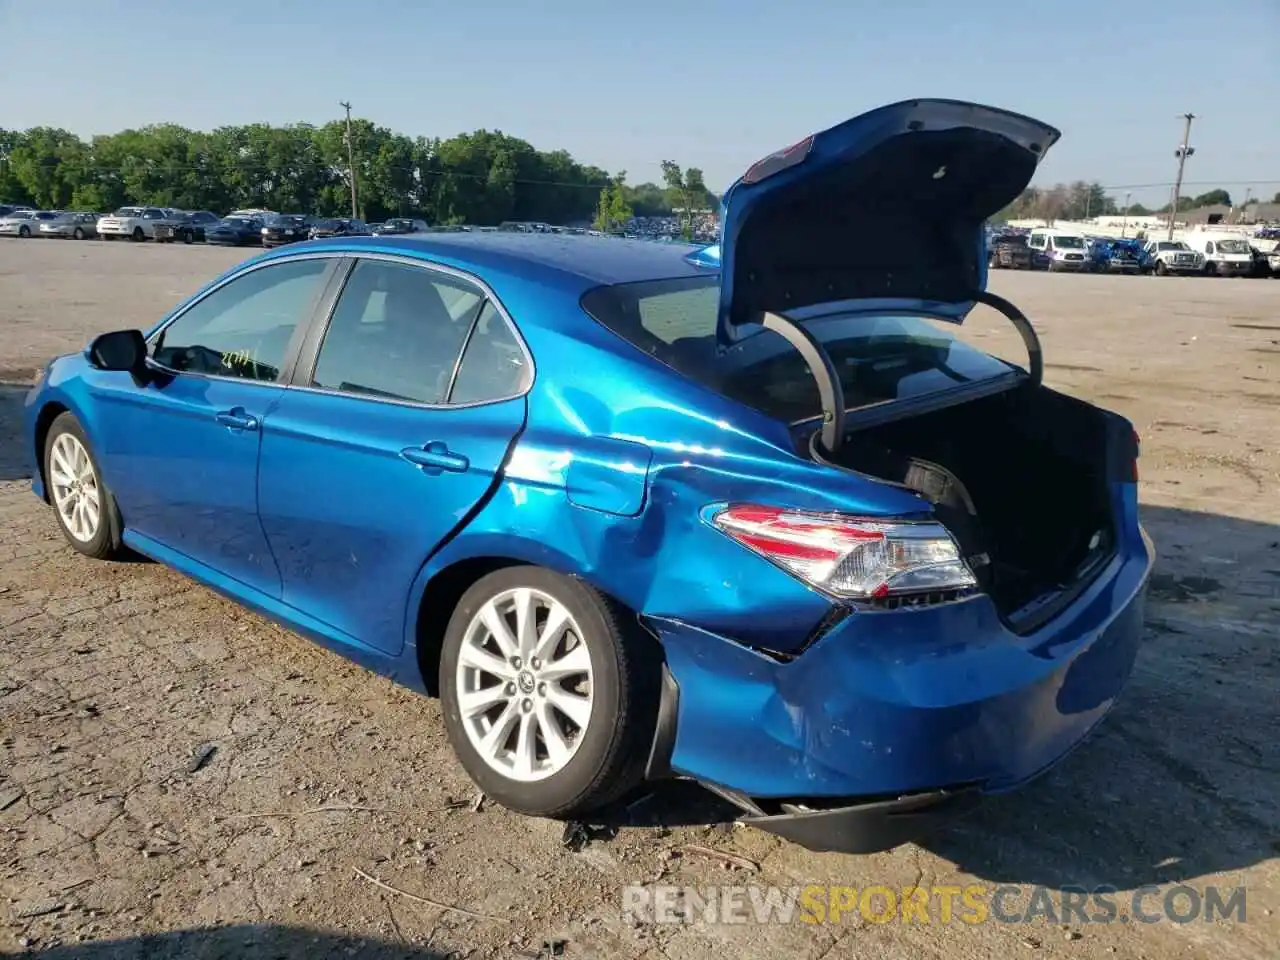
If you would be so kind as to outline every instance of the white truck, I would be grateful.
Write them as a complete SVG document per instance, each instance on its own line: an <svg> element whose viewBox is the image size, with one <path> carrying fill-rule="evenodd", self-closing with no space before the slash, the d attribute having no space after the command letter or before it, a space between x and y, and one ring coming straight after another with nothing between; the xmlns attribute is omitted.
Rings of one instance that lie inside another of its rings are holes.
<svg viewBox="0 0 1280 960"><path fill-rule="evenodd" d="M176 211L156 207L130 206L121 208L113 214L99 218L96 227L97 233L104 240L113 240L117 238L127 238L138 242L155 238L155 225L162 224L176 226L179 218Z"/></svg>
<svg viewBox="0 0 1280 960"><path fill-rule="evenodd" d="M1188 244L1180 240L1149 240L1143 247L1142 261L1144 271L1160 276L1175 275L1194 275L1203 274L1205 267L1204 255L1192 250Z"/></svg>
<svg viewBox="0 0 1280 960"><path fill-rule="evenodd" d="M1216 231L1195 231L1183 235L1183 239L1193 251L1202 253L1204 257L1203 271L1210 276L1249 276L1253 270L1253 255L1248 239L1239 234Z"/></svg>

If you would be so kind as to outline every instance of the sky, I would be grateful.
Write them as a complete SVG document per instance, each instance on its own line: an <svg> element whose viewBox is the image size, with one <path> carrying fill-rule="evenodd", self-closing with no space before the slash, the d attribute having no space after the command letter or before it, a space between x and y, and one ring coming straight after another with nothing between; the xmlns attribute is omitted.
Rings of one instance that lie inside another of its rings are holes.
<svg viewBox="0 0 1280 960"><path fill-rule="evenodd" d="M1195 113L1184 194L1225 186L1235 199L1273 197L1280 184L1280 0L1164 0L1140 8L1120 3L987 0L789 0L776 2L573 0L220 0L0 0L0 127L57 126L85 136L165 121L200 129L253 122L321 124L343 115L338 101L351 101L354 114L408 135L442 136L485 128L521 137L541 149L567 149L582 162L626 173L629 182L659 181L662 159L703 169L709 187L720 192L755 160L806 135L885 103L922 96L972 100L1027 113L1060 128L1064 136L1043 161L1034 183L1094 180L1149 206L1167 203L1186 111Z"/></svg>

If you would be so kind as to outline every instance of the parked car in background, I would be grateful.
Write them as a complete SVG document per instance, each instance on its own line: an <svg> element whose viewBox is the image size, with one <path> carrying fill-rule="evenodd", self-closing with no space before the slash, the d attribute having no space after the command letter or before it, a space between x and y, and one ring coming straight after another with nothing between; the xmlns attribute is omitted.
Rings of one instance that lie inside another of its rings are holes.
<svg viewBox="0 0 1280 960"><path fill-rule="evenodd" d="M42 221L39 228L40 236L50 238L67 238L80 240L96 237L96 225L99 215L91 212L62 212L52 219Z"/></svg>
<svg viewBox="0 0 1280 960"><path fill-rule="evenodd" d="M41 225L46 222L53 221L62 214L58 211L39 211L27 209L13 211L5 217L0 219L0 236L13 236L25 239L38 236Z"/></svg>
<svg viewBox="0 0 1280 960"><path fill-rule="evenodd" d="M263 220L261 231L262 242L265 247L275 247L308 239L314 218L304 214L276 214Z"/></svg>
<svg viewBox="0 0 1280 960"><path fill-rule="evenodd" d="M1062 271L1083 271L1089 269L1089 262L1085 237L1079 234L1066 231L1044 228L1032 230L1027 241L1037 267L1053 272Z"/></svg>
<svg viewBox="0 0 1280 960"><path fill-rule="evenodd" d="M1029 269L1033 266L1032 253L1028 246L1027 236L1020 234L996 234L990 241L988 260L988 266L992 268Z"/></svg>
<svg viewBox="0 0 1280 960"><path fill-rule="evenodd" d="M31 211L33 208L25 205L17 204L0 204L0 219L7 217L13 212Z"/></svg>
<svg viewBox="0 0 1280 960"><path fill-rule="evenodd" d="M205 239L207 244L236 246L245 245L262 245L263 221L257 217L232 215L222 219L205 230Z"/></svg>
<svg viewBox="0 0 1280 960"><path fill-rule="evenodd" d="M176 211L173 224L157 225L155 229L155 240L167 242L179 241L188 244L205 241L207 229L218 223L221 217L209 211Z"/></svg>
<svg viewBox="0 0 1280 960"><path fill-rule="evenodd" d="M1248 240L1238 235L1209 231L1195 231L1184 235L1184 240L1192 249L1204 254L1204 273L1210 276L1237 277L1249 276L1253 269L1253 257Z"/></svg>
<svg viewBox="0 0 1280 960"><path fill-rule="evenodd" d="M1266 255L1270 276L1280 278L1280 245L1270 250Z"/></svg>
<svg viewBox="0 0 1280 960"><path fill-rule="evenodd" d="M391 218L386 221L371 227L372 235L406 235L430 231L430 227L425 220L414 218Z"/></svg>
<svg viewBox="0 0 1280 960"><path fill-rule="evenodd" d="M1204 270L1204 255L1192 250L1185 242L1178 240L1148 240L1143 247L1140 256L1143 271L1159 276L1201 274Z"/></svg>
<svg viewBox="0 0 1280 960"><path fill-rule="evenodd" d="M250 208L246 209L240 209L231 211L227 216L236 217L249 217L263 220L276 215L276 211L263 208Z"/></svg>
<svg viewBox="0 0 1280 960"><path fill-rule="evenodd" d="M334 219L319 220L311 226L309 235L310 239L319 239L331 237L359 236L371 235L366 223L362 220L354 218L332 218Z"/></svg>
<svg viewBox="0 0 1280 960"><path fill-rule="evenodd" d="M172 226L177 224L176 216L172 211L157 207L129 206L118 209L115 213L99 219L96 226L97 234L104 240L113 240L119 238L127 238L137 242L155 238L155 228L157 224Z"/></svg>
<svg viewBox="0 0 1280 960"><path fill-rule="evenodd" d="M320 241L253 257L179 304L148 331L120 329L46 365L24 404L24 453L38 465L32 483L71 548L92 559L135 549L399 682L440 697L444 728L464 768L489 798L534 817L578 818L619 798L647 777L697 780L742 810L743 821L818 849L869 852L916 839L928 826L1042 776L1091 735L1121 697L1139 650L1153 549L1138 520L1138 434L1124 417L1048 387L1036 331L1012 303L984 292L982 221L1019 197L1059 131L1026 116L956 101L916 100L883 107L769 155L729 188L722 202L724 246L713 255L686 244L502 232ZM953 333L979 301L1016 324L1027 350L1024 366L987 355Z"/></svg>
<svg viewBox="0 0 1280 960"><path fill-rule="evenodd" d="M1127 274L1136 275L1142 273L1141 246L1137 241L1111 238L1097 238L1090 247L1089 254L1091 268L1097 272Z"/></svg>
<svg viewBox="0 0 1280 960"><path fill-rule="evenodd" d="M1272 255L1251 244L1250 251L1252 258L1252 269L1249 275L1254 278L1270 278L1273 274L1271 266Z"/></svg>

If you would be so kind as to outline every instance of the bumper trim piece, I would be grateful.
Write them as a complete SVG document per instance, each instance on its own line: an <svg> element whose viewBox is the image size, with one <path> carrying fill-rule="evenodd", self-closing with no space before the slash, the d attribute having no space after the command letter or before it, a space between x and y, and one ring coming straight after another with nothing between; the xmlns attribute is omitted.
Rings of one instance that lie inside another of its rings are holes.
<svg viewBox="0 0 1280 960"><path fill-rule="evenodd" d="M968 785L841 807L791 812L769 816L745 816L742 822L782 837L815 852L872 853L888 850L907 842L918 841L951 820L971 811L979 804L983 796L978 785Z"/></svg>

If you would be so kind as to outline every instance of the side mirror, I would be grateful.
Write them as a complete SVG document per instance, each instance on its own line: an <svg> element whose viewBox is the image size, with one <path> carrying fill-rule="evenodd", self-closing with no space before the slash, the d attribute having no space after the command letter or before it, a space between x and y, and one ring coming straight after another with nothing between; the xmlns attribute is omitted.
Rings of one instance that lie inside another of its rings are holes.
<svg viewBox="0 0 1280 960"><path fill-rule="evenodd" d="M99 370L130 372L137 383L143 383L146 379L146 364L147 348L145 339L141 331L133 329L109 332L96 337L89 345L87 353L90 364Z"/></svg>

